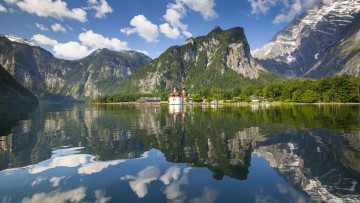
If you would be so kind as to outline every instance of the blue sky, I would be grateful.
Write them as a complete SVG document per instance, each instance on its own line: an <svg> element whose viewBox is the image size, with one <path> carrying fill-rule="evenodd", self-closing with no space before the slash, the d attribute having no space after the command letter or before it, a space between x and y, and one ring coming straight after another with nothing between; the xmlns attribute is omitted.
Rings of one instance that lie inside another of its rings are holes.
<svg viewBox="0 0 360 203"><path fill-rule="evenodd" d="M42 47L53 53L56 57L68 59L78 59L86 56L93 51L99 48L108 48L114 50L137 50L145 53L155 59L169 47L175 45L182 45L187 38L191 36L195 37L205 35L217 24L223 29L227 29L238 26L244 27L251 49L259 48L269 41L277 32L287 26L292 19L302 13L313 4L322 0L0 0L0 33L29 39L37 43Z"/></svg>

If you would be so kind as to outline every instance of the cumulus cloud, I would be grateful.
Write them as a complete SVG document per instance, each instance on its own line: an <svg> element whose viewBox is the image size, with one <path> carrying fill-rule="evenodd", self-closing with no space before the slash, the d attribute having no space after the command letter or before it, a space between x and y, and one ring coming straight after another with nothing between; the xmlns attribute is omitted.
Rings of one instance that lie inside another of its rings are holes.
<svg viewBox="0 0 360 203"><path fill-rule="evenodd" d="M91 51L85 46L77 42L69 41L71 42L64 43L60 43L54 46L53 49L53 50L57 56L63 57L71 59L76 59L85 57L90 54Z"/></svg>
<svg viewBox="0 0 360 203"><path fill-rule="evenodd" d="M169 24L168 23L164 23L159 26L160 30L160 32L164 34L166 36L171 39L176 39L180 36L180 32L179 29L175 28L171 28Z"/></svg>
<svg viewBox="0 0 360 203"><path fill-rule="evenodd" d="M183 34L188 38L192 37L192 34L191 33L187 31L183 31Z"/></svg>
<svg viewBox="0 0 360 203"><path fill-rule="evenodd" d="M98 0L100 1L94 0L88 0L89 8L87 9L92 9L96 11L95 17L98 18L105 18L107 13L112 13L113 11L112 7L108 4L106 0Z"/></svg>
<svg viewBox="0 0 360 203"><path fill-rule="evenodd" d="M7 9L3 6L0 4L0 12L7 12Z"/></svg>
<svg viewBox="0 0 360 203"><path fill-rule="evenodd" d="M123 42L116 38L112 38L110 39L99 34L95 33L91 30L79 34L78 38L81 43L72 41L65 43L60 43L57 41L40 34L34 35L32 38L37 44L51 46L54 53L57 56L70 59L77 59L82 58L88 55L93 51L97 49L103 48L107 48L113 50L119 51L128 49L127 42ZM57 158L60 159L62 158ZM78 162L81 163L83 162Z"/></svg>
<svg viewBox="0 0 360 203"><path fill-rule="evenodd" d="M37 23L35 23L35 26L41 30L42 31L48 31L49 29L45 26L41 24Z"/></svg>
<svg viewBox="0 0 360 203"><path fill-rule="evenodd" d="M140 53L142 53L148 56L149 56L149 53L147 51L143 50L134 50Z"/></svg>
<svg viewBox="0 0 360 203"><path fill-rule="evenodd" d="M271 22L274 24L278 24L286 22L290 22L291 21L297 16L303 12L303 6L301 0L296 0L292 5L290 11L287 13L281 14L276 16L275 19Z"/></svg>
<svg viewBox="0 0 360 203"><path fill-rule="evenodd" d="M121 32L126 34L129 35L136 33L141 37L145 39L148 42L157 42L157 38L159 34L158 27L158 26L149 21L144 15L137 15L130 21L130 25L133 27L124 28L120 30Z"/></svg>
<svg viewBox="0 0 360 203"><path fill-rule="evenodd" d="M41 45L45 45L54 46L58 44L58 42L57 41L52 39L40 34L35 34L37 35L33 35L32 40L33 40L37 43Z"/></svg>
<svg viewBox="0 0 360 203"><path fill-rule="evenodd" d="M187 30L188 28L188 26L187 25L182 23L181 21L186 15L186 10L182 2L181 1L177 1L176 4L169 3L167 6L166 14L163 17L170 25L176 28L179 28L183 30Z"/></svg>
<svg viewBox="0 0 360 203"><path fill-rule="evenodd" d="M78 8L70 9L67 7L67 3L60 0L53 1L51 0L4 0L9 4L17 5L17 6L22 10L31 14L36 14L37 16L44 17L51 17L62 20L65 18L77 20L81 22L86 22L87 20L86 13L82 8Z"/></svg>
<svg viewBox="0 0 360 203"><path fill-rule="evenodd" d="M200 12L202 16L205 20L213 19L218 17L218 15L215 11L214 8L216 4L215 5L215 0L195 0L197 1L191 0L182 0L182 2L186 4L191 10L198 12Z"/></svg>
<svg viewBox="0 0 360 203"><path fill-rule="evenodd" d="M248 0L252 8L251 14L263 14L267 13L269 9L275 6L279 0Z"/></svg>
<svg viewBox="0 0 360 203"><path fill-rule="evenodd" d="M95 33L91 30L85 32L80 34L79 37L78 37L82 44L92 48L93 49L106 48L118 51L122 50L126 50L128 49L127 42L124 42L116 38L110 38L112 39L103 36L100 34Z"/></svg>
<svg viewBox="0 0 360 203"><path fill-rule="evenodd" d="M61 32L66 33L66 28L61 25L62 24L56 23L52 25L51 28L54 32Z"/></svg>
<svg viewBox="0 0 360 203"><path fill-rule="evenodd" d="M275 17L272 22L274 24L278 24L292 21L293 19L311 7L315 4L320 2L327 3L332 2L332 0L247 0L250 4L252 9L251 13L255 15L258 15L265 14L271 9L277 7L282 7L282 12Z"/></svg>

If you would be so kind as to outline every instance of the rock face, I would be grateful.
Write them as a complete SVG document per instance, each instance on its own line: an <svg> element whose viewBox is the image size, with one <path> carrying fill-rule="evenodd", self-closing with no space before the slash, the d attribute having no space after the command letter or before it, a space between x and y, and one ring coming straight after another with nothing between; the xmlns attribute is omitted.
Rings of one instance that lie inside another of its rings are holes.
<svg viewBox="0 0 360 203"><path fill-rule="evenodd" d="M290 77L302 77L304 76L318 78L326 76L345 73L354 75L358 75L360 71L358 63L359 59L359 41L358 37L360 12L360 0L333 0L331 1L320 1L324 3L316 4L301 16L295 19L288 27L281 31L267 44L263 47L252 52L253 56L259 59L261 64L268 70Z"/></svg>
<svg viewBox="0 0 360 203"><path fill-rule="evenodd" d="M30 91L23 87L17 82L15 80L0 64L0 104L7 104L11 103L13 104L26 103L37 104L38 100L35 95L33 95Z"/></svg>
<svg viewBox="0 0 360 203"><path fill-rule="evenodd" d="M51 53L35 45L23 40L19 40L13 37L10 38L0 35L0 64L21 84L33 92L41 97L44 95L56 95L67 96L78 99L81 98L92 98L101 95L114 93L121 80L128 78L141 66L151 60L148 56L134 51L124 51L118 52L105 49L100 49L95 51L87 57L74 61L58 59L54 57Z"/></svg>
<svg viewBox="0 0 360 203"><path fill-rule="evenodd" d="M187 39L183 46L173 46L166 50L161 56L142 67L128 84L124 84L127 91L154 92L168 91L172 89L174 85L185 85L190 89L194 89L198 90L204 87L217 87L226 88L230 85L234 86L244 81L248 81L252 79L259 79L262 75L270 74L263 67L256 62L251 55L249 46L245 36L243 28L238 27L223 31L220 27L216 26L212 31L205 36Z"/></svg>

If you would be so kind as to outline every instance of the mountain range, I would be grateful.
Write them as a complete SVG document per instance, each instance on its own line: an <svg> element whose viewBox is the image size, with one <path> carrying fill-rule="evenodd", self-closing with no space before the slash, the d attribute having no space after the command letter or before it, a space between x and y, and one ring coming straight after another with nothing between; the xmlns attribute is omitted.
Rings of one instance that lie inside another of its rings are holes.
<svg viewBox="0 0 360 203"><path fill-rule="evenodd" d="M288 27L277 33L271 41L263 47L251 52L243 28L237 27L225 31L216 25L207 35L187 39L183 45L170 47L156 59L152 60L147 56L141 53L133 51L113 51L106 49L98 49L85 58L77 60L66 60L56 58L49 52L28 40L21 39L11 36L0 35L0 64L21 84L40 98L50 98L58 95L76 99L88 99L120 92L125 93L152 93L170 91L175 86L186 86L188 90L195 92L203 89L220 88L224 89L265 83L284 77L301 77L320 78L340 74L347 74L358 76L360 71L360 0L333 0L331 4L327 3L319 3L310 8L302 15L293 20Z"/></svg>
<svg viewBox="0 0 360 203"><path fill-rule="evenodd" d="M302 15L293 20L288 27L276 34L270 42L259 49L252 51L253 56L268 70L283 75L290 77L301 77L320 78L340 74L344 74L359 75L360 69L360 1L356 0L334 0L329 3L319 3L310 8Z"/></svg>
<svg viewBox="0 0 360 203"><path fill-rule="evenodd" d="M134 74L135 70L152 59L141 53L133 51L123 51L119 52L106 49L100 49L95 51L85 58L78 60L69 60L59 59L55 57L49 52L35 44L31 44L24 40L6 37L0 34L0 63L18 82L41 98L53 95L60 95L70 97L77 99L86 98L92 98L104 94L112 94L117 84L122 80Z"/></svg>

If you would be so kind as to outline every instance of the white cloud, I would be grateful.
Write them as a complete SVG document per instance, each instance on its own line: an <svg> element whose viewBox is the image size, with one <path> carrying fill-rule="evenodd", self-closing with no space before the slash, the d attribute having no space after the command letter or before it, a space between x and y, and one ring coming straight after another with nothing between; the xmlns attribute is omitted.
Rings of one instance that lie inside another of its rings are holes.
<svg viewBox="0 0 360 203"><path fill-rule="evenodd" d="M130 25L134 27L128 28L124 28L120 30L121 32L126 34L128 35L136 33L141 37L145 39L148 42L157 42L157 38L159 34L158 27L158 26L149 21L145 16L141 15L137 15L130 21Z"/></svg>
<svg viewBox="0 0 360 203"><path fill-rule="evenodd" d="M7 9L3 6L0 4L0 12L7 12Z"/></svg>
<svg viewBox="0 0 360 203"><path fill-rule="evenodd" d="M37 43L41 45L45 45L54 46L58 44L59 43L55 40L49 38L45 36L40 34L37 34L33 36L32 39L33 40Z"/></svg>
<svg viewBox="0 0 360 203"><path fill-rule="evenodd" d="M250 4L252 9L251 13L256 15L265 14L271 9L277 7L281 7L282 13L278 14L272 22L274 24L278 24L292 21L293 19L311 7L315 4L320 2L327 3L332 2L332 0L247 0Z"/></svg>
<svg viewBox="0 0 360 203"><path fill-rule="evenodd" d="M27 13L35 14L41 17L51 17L62 20L66 18L77 20L81 22L86 22L87 20L86 13L83 9L79 8L70 9L67 7L67 3L62 1L63 0L54 0L56 1L48 0L4 0L9 4L14 4L24 11L29 12Z"/></svg>
<svg viewBox="0 0 360 203"><path fill-rule="evenodd" d="M91 30L90 30L83 33L79 34L78 38L81 43L72 41L65 43L60 43L52 39L40 34L34 35L31 39L41 45L45 45L52 46L52 50L56 56L62 57L70 59L77 59L82 58L90 54L94 50L102 48L106 48L117 51L129 49L126 42L121 41L115 37L110 39L99 34L95 33Z"/></svg>
<svg viewBox="0 0 360 203"><path fill-rule="evenodd" d="M66 31L65 27L64 27L60 24L58 23L56 23L52 25L51 28L54 32L61 32L66 33Z"/></svg>
<svg viewBox="0 0 360 203"><path fill-rule="evenodd" d="M144 54L148 56L149 56L149 53L147 51L143 50L134 50L136 51Z"/></svg>
<svg viewBox="0 0 360 203"><path fill-rule="evenodd" d="M195 0L180 0L184 3L192 10L198 12L200 12L202 16L205 20L213 19L218 17L218 15L215 11L214 8L216 4L215 5L215 0L199 0L193 1Z"/></svg>
<svg viewBox="0 0 360 203"><path fill-rule="evenodd" d="M106 48L118 51L122 50L126 50L129 49L127 45L127 42L120 41L120 40L116 38L112 38L110 39L103 36L99 34L95 33L91 30L88 31L79 35L79 39L83 45L85 45L92 48L93 49Z"/></svg>
<svg viewBox="0 0 360 203"><path fill-rule="evenodd" d="M55 45L53 48L53 50L57 56L63 57L71 59L76 59L85 57L90 54L91 51L89 51L88 47L85 46L80 44L77 42L76 42L71 41L66 43Z"/></svg>
<svg viewBox="0 0 360 203"><path fill-rule="evenodd" d="M183 34L188 38L192 37L192 34L191 33L187 31L183 31Z"/></svg>
<svg viewBox="0 0 360 203"><path fill-rule="evenodd" d="M270 8L274 7L277 3L280 0L248 0L248 1L251 5L252 9L251 13L254 14L266 14Z"/></svg>
<svg viewBox="0 0 360 203"><path fill-rule="evenodd" d="M292 6L289 12L284 14L281 14L275 17L275 19L271 22L274 24L278 24L286 22L290 22L291 21L297 16L302 13L303 9L302 3L301 0L296 0Z"/></svg>
<svg viewBox="0 0 360 203"><path fill-rule="evenodd" d="M177 1L176 4L168 4L167 7L166 13L163 17L170 25L176 28L180 28L182 30L187 30L188 26L188 25L182 23L181 20L182 19L186 16L186 10L182 2L181 1Z"/></svg>
<svg viewBox="0 0 360 203"><path fill-rule="evenodd" d="M107 12L108 13L112 13L113 11L112 7L108 4L106 0L98 0L100 1L94 0L88 0L89 8L90 9L94 9L96 12L95 17L98 18L102 18L106 17Z"/></svg>
<svg viewBox="0 0 360 203"><path fill-rule="evenodd" d="M42 31L48 31L49 29L45 26L41 24L37 23L35 23L35 26L41 30Z"/></svg>
<svg viewBox="0 0 360 203"><path fill-rule="evenodd" d="M180 36L180 32L179 29L175 28L171 28L169 24L168 23L164 23L159 26L160 30L161 33L166 34L164 35L171 39L176 39Z"/></svg>

